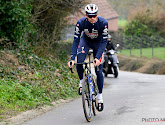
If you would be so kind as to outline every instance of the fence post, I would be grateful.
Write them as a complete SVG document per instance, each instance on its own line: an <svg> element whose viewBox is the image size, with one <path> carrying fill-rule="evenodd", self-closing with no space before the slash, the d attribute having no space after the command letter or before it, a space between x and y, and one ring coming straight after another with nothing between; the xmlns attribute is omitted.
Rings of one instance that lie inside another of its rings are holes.
<svg viewBox="0 0 165 125"><path fill-rule="evenodd" d="M142 57L142 38L140 36L140 57Z"/></svg>
<svg viewBox="0 0 165 125"><path fill-rule="evenodd" d="M152 59L154 56L154 39L150 39L152 40Z"/></svg>
<svg viewBox="0 0 165 125"><path fill-rule="evenodd" d="M164 59L165 57L165 40L164 42Z"/></svg>
<svg viewBox="0 0 165 125"><path fill-rule="evenodd" d="M131 49L132 46L132 38L131 40L132 35L130 38L130 56L132 55L131 52L132 47Z"/></svg>
<svg viewBox="0 0 165 125"><path fill-rule="evenodd" d="M120 38L119 38L121 42L120 41L121 46L120 48L120 52L121 54L123 47L124 49L123 39L124 41L123 36L123 35L122 33Z"/></svg>

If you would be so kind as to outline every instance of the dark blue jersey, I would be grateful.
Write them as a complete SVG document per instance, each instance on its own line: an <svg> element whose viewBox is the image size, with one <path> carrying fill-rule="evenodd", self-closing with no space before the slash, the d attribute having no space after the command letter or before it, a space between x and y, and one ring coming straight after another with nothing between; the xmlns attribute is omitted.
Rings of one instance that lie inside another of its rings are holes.
<svg viewBox="0 0 165 125"><path fill-rule="evenodd" d="M76 55L77 55L77 50L80 40L80 36L85 37L86 40L93 43L94 45L96 41L101 43L98 50L95 58L100 59L102 55L102 54L105 49L107 43L108 33L108 24L107 20L102 17L98 16L98 18L97 22L93 24L88 21L86 17L84 17L79 20L78 21L75 28L74 39L72 47L71 56L71 60L74 60ZM82 33L83 31L83 35Z"/></svg>

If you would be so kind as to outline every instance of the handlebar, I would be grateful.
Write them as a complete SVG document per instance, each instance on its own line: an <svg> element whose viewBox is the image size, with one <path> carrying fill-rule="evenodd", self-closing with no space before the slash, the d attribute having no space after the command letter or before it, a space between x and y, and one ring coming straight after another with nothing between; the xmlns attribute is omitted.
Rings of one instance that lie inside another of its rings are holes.
<svg viewBox="0 0 165 125"><path fill-rule="evenodd" d="M84 62L82 63L74 63L74 65L82 64L86 64L86 65L94 62ZM74 73L72 69L73 68L69 68L72 74L73 73ZM97 65L96 68L97 66L97 71L99 71L99 67ZM70 65L72 65L72 61L70 61ZM96 63L96 60L93 61Z"/></svg>
<svg viewBox="0 0 165 125"><path fill-rule="evenodd" d="M74 73L71 67L70 69L71 73ZM70 61L70 67L72 65L72 61Z"/></svg>
<svg viewBox="0 0 165 125"><path fill-rule="evenodd" d="M108 55L112 55L116 53L120 53L116 50L108 50L103 53L106 53Z"/></svg>

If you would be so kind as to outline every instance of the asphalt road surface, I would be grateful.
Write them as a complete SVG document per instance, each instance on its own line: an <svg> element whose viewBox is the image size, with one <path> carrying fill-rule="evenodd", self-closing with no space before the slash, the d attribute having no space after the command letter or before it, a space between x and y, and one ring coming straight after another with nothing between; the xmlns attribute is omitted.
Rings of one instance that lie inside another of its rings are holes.
<svg viewBox="0 0 165 125"><path fill-rule="evenodd" d="M93 116L91 122L87 122L84 116L81 98L75 100L69 103L63 105L55 109L33 119L24 123L23 125L90 125L146 125L165 125L165 75L154 75L126 72L120 71L118 78L114 78L112 75L108 75L108 78L105 78L104 90L103 91L104 105L104 109L102 112L98 112L97 116Z"/></svg>

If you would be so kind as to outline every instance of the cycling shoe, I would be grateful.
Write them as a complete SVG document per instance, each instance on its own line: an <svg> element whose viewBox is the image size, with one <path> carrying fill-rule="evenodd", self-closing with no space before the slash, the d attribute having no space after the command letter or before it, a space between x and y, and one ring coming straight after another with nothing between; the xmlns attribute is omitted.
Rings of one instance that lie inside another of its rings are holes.
<svg viewBox="0 0 165 125"><path fill-rule="evenodd" d="M98 100L97 101L97 109L99 112L103 111L104 108L103 101L102 99Z"/></svg>
<svg viewBox="0 0 165 125"><path fill-rule="evenodd" d="M78 94L81 95L82 95L82 87L79 87Z"/></svg>

